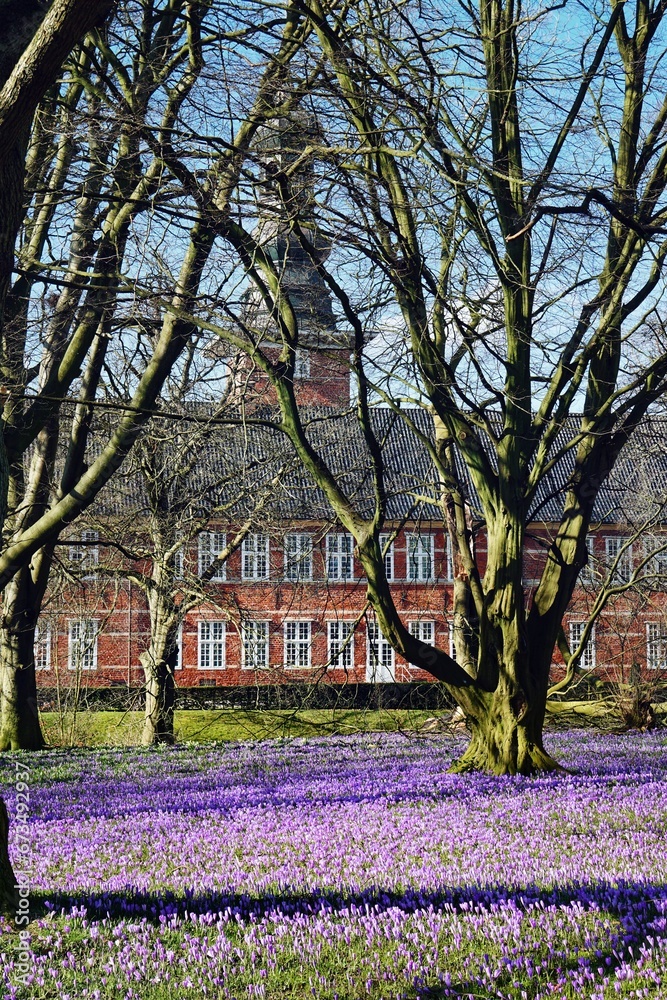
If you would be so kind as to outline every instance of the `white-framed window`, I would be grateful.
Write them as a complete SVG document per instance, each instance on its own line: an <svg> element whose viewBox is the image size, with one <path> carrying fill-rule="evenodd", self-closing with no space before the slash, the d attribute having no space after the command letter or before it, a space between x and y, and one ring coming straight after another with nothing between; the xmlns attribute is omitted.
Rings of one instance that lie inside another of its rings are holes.
<svg viewBox="0 0 667 1000"><path fill-rule="evenodd" d="M207 532L199 533L198 540L198 568L200 577L204 575L215 560L226 547L226 532ZM218 566L211 580L220 582L226 580L226 562Z"/></svg>
<svg viewBox="0 0 667 1000"><path fill-rule="evenodd" d="M96 575L95 568L99 562L99 532L93 529L81 531L79 539L69 544L69 561L77 571L81 574L83 579L95 579Z"/></svg>
<svg viewBox="0 0 667 1000"><path fill-rule="evenodd" d="M36 624L34 636L34 662L36 670L48 670L51 666L52 631L50 622Z"/></svg>
<svg viewBox="0 0 667 1000"><path fill-rule="evenodd" d="M667 589L667 548L661 551L662 546L667 546L667 536L651 536L644 537L644 558L648 558L642 573L652 578L651 585L656 589Z"/></svg>
<svg viewBox="0 0 667 1000"><path fill-rule="evenodd" d="M617 536L606 536L605 541L605 550L607 567L609 571L618 558L618 561L611 580L612 584L626 583L631 579L633 568L633 560L632 545L627 537Z"/></svg>
<svg viewBox="0 0 667 1000"><path fill-rule="evenodd" d="M426 644L433 646L435 645L435 622L432 620L417 620L409 622L409 631L411 635L420 640Z"/></svg>
<svg viewBox="0 0 667 1000"><path fill-rule="evenodd" d="M596 645L595 628L593 627L584 648L578 665L583 669L589 670L594 668L596 664ZM586 624L585 622L569 622L569 641L571 653L578 648L582 638Z"/></svg>
<svg viewBox="0 0 667 1000"><path fill-rule="evenodd" d="M291 581L312 580L312 535L303 533L288 533L284 539L285 578Z"/></svg>
<svg viewBox="0 0 667 1000"><path fill-rule="evenodd" d="M311 373L311 360L310 353L306 350L302 348L297 348L295 354L295 358L294 375L295 379L306 379L310 377Z"/></svg>
<svg viewBox="0 0 667 1000"><path fill-rule="evenodd" d="M183 666L183 623L181 622L179 626L177 638L177 653L175 669L180 670Z"/></svg>
<svg viewBox="0 0 667 1000"><path fill-rule="evenodd" d="M445 566L444 564L445 578L445 582L453 582L454 578L454 573L452 553L452 546L451 539L447 533L445 536Z"/></svg>
<svg viewBox="0 0 667 1000"><path fill-rule="evenodd" d="M225 648L226 626L224 621L214 620L207 620L198 622L198 668L203 669L221 669L225 667Z"/></svg>
<svg viewBox="0 0 667 1000"><path fill-rule="evenodd" d="M346 533L329 533L326 537L326 574L328 579L332 581L349 581L353 579L353 552L354 548L353 535Z"/></svg>
<svg viewBox="0 0 667 1000"><path fill-rule="evenodd" d="M99 625L97 621L92 619L76 619L69 622L68 667L72 670L94 670L97 665L97 654Z"/></svg>
<svg viewBox="0 0 667 1000"><path fill-rule="evenodd" d="M407 579L416 582L426 582L434 579L434 536L430 534L407 533L406 537L407 549Z"/></svg>
<svg viewBox="0 0 667 1000"><path fill-rule="evenodd" d="M594 535L589 533L586 536L585 542L587 551L587 562L580 572L580 580L584 582L592 582L597 578L598 574L596 570L594 552Z"/></svg>
<svg viewBox="0 0 667 1000"><path fill-rule="evenodd" d="M329 620L327 624L328 662L331 668L338 668L351 669L354 664L354 651L353 622L338 620Z"/></svg>
<svg viewBox="0 0 667 1000"><path fill-rule="evenodd" d="M310 621L297 620L295 621L285 621L284 626L284 662L286 667L311 667L311 639L312 625Z"/></svg>
<svg viewBox="0 0 667 1000"><path fill-rule="evenodd" d="M260 669L269 667L269 622L250 620L242 623L243 657L243 667L247 669Z"/></svg>
<svg viewBox="0 0 667 1000"><path fill-rule="evenodd" d="M380 552L384 552L384 568L386 577L388 581L394 580L394 542L390 533L381 533L379 537Z"/></svg>
<svg viewBox="0 0 667 1000"><path fill-rule="evenodd" d="M653 670L663 670L667 669L667 625L660 623L646 623L646 630L647 641L646 650L646 660L647 668Z"/></svg>
<svg viewBox="0 0 667 1000"><path fill-rule="evenodd" d="M457 660L457 656L455 638L454 623L450 622L448 627L449 639L449 651L451 658L455 661Z"/></svg>
<svg viewBox="0 0 667 1000"><path fill-rule="evenodd" d="M367 681L372 682L393 682L395 678L395 655L392 647L382 634L376 621L367 618Z"/></svg>
<svg viewBox="0 0 667 1000"><path fill-rule="evenodd" d="M269 578L269 538L267 534L261 533L247 534L242 543L242 580L264 580Z"/></svg>

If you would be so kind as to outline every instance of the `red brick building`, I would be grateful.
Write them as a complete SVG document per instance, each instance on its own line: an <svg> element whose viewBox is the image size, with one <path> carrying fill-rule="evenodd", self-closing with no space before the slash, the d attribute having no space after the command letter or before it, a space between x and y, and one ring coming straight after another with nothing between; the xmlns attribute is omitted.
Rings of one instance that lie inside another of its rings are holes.
<svg viewBox="0 0 667 1000"><path fill-rule="evenodd" d="M334 523L323 496L302 475L287 483L271 521L250 533L206 586L206 597L186 616L181 629L177 684L182 687L275 684L326 679L331 684L428 680L429 676L396 656L367 612L363 574L355 557L352 537ZM598 523L589 536L590 559L564 624L570 645L576 645L606 577L615 564L612 583L624 584L639 570L647 555L655 551L640 573L647 578L611 599L599 617L582 657L582 666L608 677L626 677L635 663L650 677L663 673L667 659L667 606L663 589L667 573L667 552L660 552L660 531L637 533L638 518L635 473L641 467L642 478L664 462L654 446L662 447L664 428L661 421L640 429L629 456L600 493ZM143 679L139 656L148 643L149 621L144 596L129 580L107 581L101 568L105 561L104 535L87 529L67 544L70 564L79 565L80 584L67 588L46 605L37 653L38 685L141 686ZM402 422L380 409L376 419L386 422L391 514L386 526L386 569L401 616L422 640L452 651L452 570L447 541L436 504L415 503L414 495L428 485L428 458ZM319 407L320 447L340 449L338 466L359 477L360 443L352 421L333 404L329 412ZM206 570L236 526L212 523L182 549L178 570L182 577L195 578ZM531 600L554 519L535 520L531 525L523 566L526 602ZM556 510L560 495L553 482L546 484L542 511ZM476 555L483 573L486 540L481 523L476 534ZM428 415L417 410L411 417L428 426ZM554 677L563 661L555 651ZM632 500L632 518L620 516Z"/></svg>
<svg viewBox="0 0 667 1000"><path fill-rule="evenodd" d="M181 632L177 685L253 685L325 678L332 683L426 680L429 676L396 657L366 610L364 579L349 536L335 523L322 493L297 469L280 486L270 520L253 530L206 589L206 598L186 615ZM80 585L61 590L45 608L37 651L38 685L141 685L144 680L139 658L147 643L149 623L144 596L127 578L109 582L99 568L105 562L104 527L86 529L66 543L70 565L79 567ZM259 227L272 258L280 262L283 292L290 300L298 319L300 344L295 370L296 393L317 445L362 506L369 485L368 458L356 419L349 413L351 336L338 327L325 283L281 219L281 207L268 201L261 207ZM406 423L387 409L377 408L374 418L381 427L387 471L386 569L400 614L423 641L451 650L452 568L439 510L433 470L425 448ZM617 580L628 581L645 556L645 539L635 536L645 508L664 491L667 475L664 423L647 421L632 439L598 498L595 527L589 538L591 558L564 625L567 638L576 645L599 592L600 580L616 559ZM660 553L649 566L654 578L607 603L582 657L582 666L606 671L629 670L634 662L655 675L667 661L667 612L662 591L667 553ZM558 519L567 472L565 459L551 474L535 504L525 557L526 602L530 601L539 576L545 542ZM227 359L230 372L230 401L249 414L275 402L266 377L242 354ZM279 435L258 427L239 430L237 443L229 431L200 457L202 465L224 458L231 466L242 448L272 455ZM181 574L197 576L224 546L235 524L212 523L182 551ZM270 358L279 352L273 317L257 292L247 291L243 307L243 324L256 330ZM295 155L280 146L290 129L281 126L266 147L267 158L280 161ZM430 415L417 407L409 415L424 435L432 432ZM480 521L475 547L481 571L485 562L484 530ZM328 247L311 221L311 240L324 260ZM308 177L297 194L308 208ZM471 517L475 519L474 491L470 488Z"/></svg>

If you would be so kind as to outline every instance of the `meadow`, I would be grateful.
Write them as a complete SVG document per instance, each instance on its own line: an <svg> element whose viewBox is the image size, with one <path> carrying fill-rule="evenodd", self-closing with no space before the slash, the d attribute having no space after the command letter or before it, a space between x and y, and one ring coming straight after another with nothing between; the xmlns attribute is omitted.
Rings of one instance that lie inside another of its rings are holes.
<svg viewBox="0 0 667 1000"><path fill-rule="evenodd" d="M7 925L0 939L3 997L19 1000L175 1000L179 998L317 998L323 1000L468 997L489 1000L664 998L667 994L667 751L663 735L606 735L580 730L549 735L548 747L574 773L533 779L450 775L446 770L463 745L448 735L413 736L391 733L187 745L155 750L122 748L54 750L20 759L29 763L30 831L28 853L19 853L14 824L12 849L16 870L31 886L30 960L28 973L20 966L17 934ZM15 754L0 757L1 790L14 814Z"/></svg>

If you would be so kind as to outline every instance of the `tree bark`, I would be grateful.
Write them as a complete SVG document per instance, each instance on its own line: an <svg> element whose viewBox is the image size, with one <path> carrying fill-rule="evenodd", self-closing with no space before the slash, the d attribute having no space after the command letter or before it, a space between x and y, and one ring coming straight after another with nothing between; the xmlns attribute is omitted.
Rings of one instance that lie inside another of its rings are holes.
<svg viewBox="0 0 667 1000"><path fill-rule="evenodd" d="M565 771L543 748L541 723L536 723L533 713L529 711L521 718L517 716L510 699L497 696L485 716L479 719L467 717L472 729L471 740L464 753L450 769L455 773L479 771L500 775L513 774L531 775L547 771Z"/></svg>
<svg viewBox="0 0 667 1000"><path fill-rule="evenodd" d="M450 770L457 773L480 771L496 774L517 774L530 775L545 771L564 771L543 747L544 700L535 692L527 693L511 677L516 671L506 669L507 664L500 664L500 683L492 693L477 693L473 700L464 699L463 706L471 733L470 744Z"/></svg>
<svg viewBox="0 0 667 1000"><path fill-rule="evenodd" d="M30 602L29 570L24 567L4 590L2 625L0 632L0 750L43 750L45 743L39 719L34 656L34 646L36 619L42 601Z"/></svg>
<svg viewBox="0 0 667 1000"><path fill-rule="evenodd" d="M175 669L177 658L179 620L177 608L165 608L165 603L171 603L170 595L159 594L154 591L149 598L149 606L151 621L151 638L149 646L140 656L145 676L145 708L142 745L174 744Z"/></svg>
<svg viewBox="0 0 667 1000"><path fill-rule="evenodd" d="M175 686L173 666L163 658L153 662L149 651L141 656L145 674L145 715L141 741L144 746L174 743L174 718Z"/></svg>
<svg viewBox="0 0 667 1000"><path fill-rule="evenodd" d="M63 61L76 42L106 17L114 0L56 0L47 11L34 1L27 3L3 3L0 13L4 22L0 52L0 215L0 329L3 325L5 305L14 261L14 247L22 213L26 139L34 111L56 76ZM0 908L6 912L16 912L15 879L8 853L8 819L5 804L0 800ZM10 471L4 436L0 436L0 520L5 518ZM7 687L7 705L20 688L22 696L34 683L34 661L32 674L15 674L18 687L14 693ZM29 693L23 704L30 706ZM8 22L14 31L6 31ZM3 682L3 704L5 700L5 686ZM33 707L36 714L36 698Z"/></svg>

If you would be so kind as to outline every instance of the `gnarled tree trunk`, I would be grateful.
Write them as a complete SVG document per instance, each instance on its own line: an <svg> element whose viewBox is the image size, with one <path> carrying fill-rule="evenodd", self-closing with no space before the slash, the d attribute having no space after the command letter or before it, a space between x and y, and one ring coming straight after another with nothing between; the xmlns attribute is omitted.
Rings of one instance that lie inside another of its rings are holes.
<svg viewBox="0 0 667 1000"><path fill-rule="evenodd" d="M543 771L558 771L563 769L543 747L544 700L535 692L526 694L501 666L501 679L493 693L477 692L473 701L464 698L467 722L471 730L471 739L468 747L452 767L453 772L483 771L498 774L533 774Z"/></svg>

